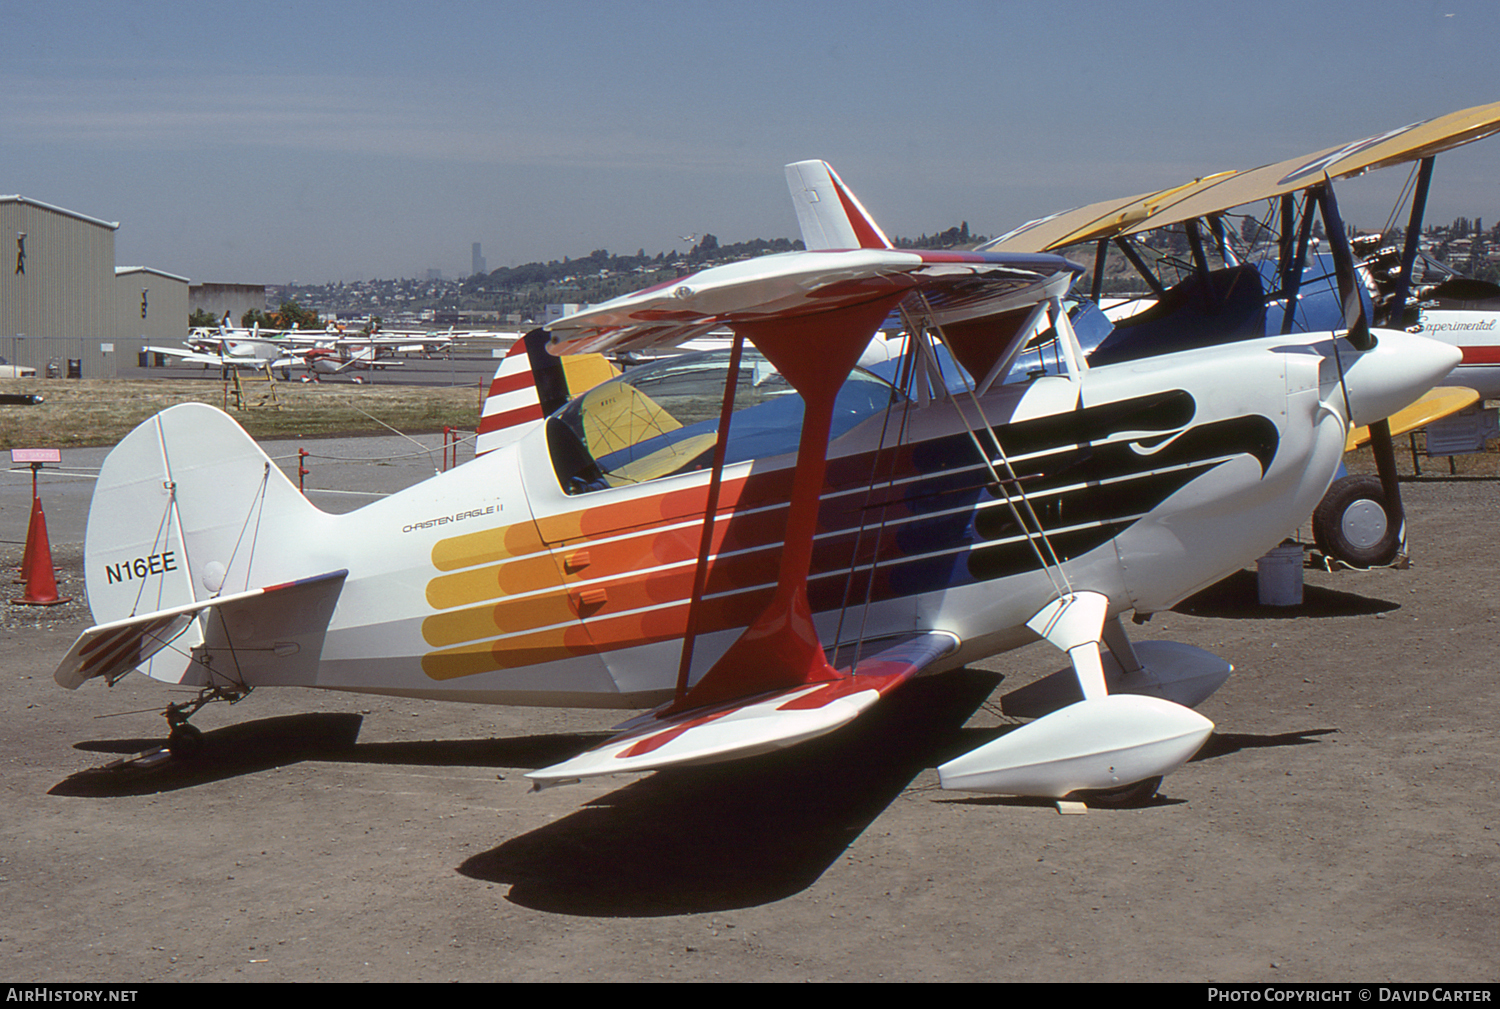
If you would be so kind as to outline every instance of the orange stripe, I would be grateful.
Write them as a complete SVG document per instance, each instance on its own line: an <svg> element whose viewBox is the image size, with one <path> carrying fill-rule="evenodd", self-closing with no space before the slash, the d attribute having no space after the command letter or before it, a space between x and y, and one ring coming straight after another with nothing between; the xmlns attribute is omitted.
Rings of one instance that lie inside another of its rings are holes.
<svg viewBox="0 0 1500 1009"><path fill-rule="evenodd" d="M488 529L439 541L432 549L432 562L439 571L450 571L532 554L546 549L545 544L538 538L535 526L528 521L512 525Z"/></svg>
<svg viewBox="0 0 1500 1009"><path fill-rule="evenodd" d="M592 651L581 628L570 628L536 633L500 642L479 642L448 650L431 652L422 658L423 671L432 679L442 680L551 662L586 654Z"/></svg>

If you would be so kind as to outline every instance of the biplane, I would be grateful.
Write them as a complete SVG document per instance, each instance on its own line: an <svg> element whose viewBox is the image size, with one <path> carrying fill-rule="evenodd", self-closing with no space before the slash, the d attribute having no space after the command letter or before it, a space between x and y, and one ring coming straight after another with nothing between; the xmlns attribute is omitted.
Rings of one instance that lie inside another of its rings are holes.
<svg viewBox="0 0 1500 1009"><path fill-rule="evenodd" d="M907 681L1044 639L1067 657L1064 669L1007 697L1007 709L1033 721L939 768L943 786L1018 795L1145 794L1198 749L1214 726L1193 709L1230 675L1226 660L1181 643L1129 640L1122 618L1150 616L1261 555L1309 513L1332 480L1350 427L1383 417L1418 397L1457 362L1453 349L1401 331L1320 332L1203 343L1113 364L1089 363L1063 299L1082 268L1054 254L896 250L827 164L802 161L786 171L808 250L722 265L588 309L546 327L550 354L654 352L726 326L735 336L727 351L667 356L591 388L476 460L346 515L327 515L309 503L230 417L198 403L169 408L136 428L107 457L97 482L84 545L89 603L98 624L80 636L55 673L65 688L140 673L201 690L195 701L167 706L174 750L193 745L187 716L203 704L274 684L494 704L646 708L601 746L528 775L539 787L600 775L744 758L793 745L845 725ZM881 369L857 364L892 311L904 318L905 353ZM1045 350L1051 371L1029 364Z"/></svg>
<svg viewBox="0 0 1500 1009"><path fill-rule="evenodd" d="M1500 132L1500 102L1425 120L1331 148L1244 171L1224 171L1153 193L1105 201L1031 221L980 247L988 251L1057 252L1093 247L1093 302L1103 301L1106 257L1123 254L1151 295L1110 309L1117 323L1090 353L1089 361L1101 363L1201 341L1345 328L1354 344L1366 346L1369 326L1409 329L1453 345L1463 355L1450 380L1491 397L1500 393L1500 287L1456 277L1419 254L1422 225L1437 154ZM1380 478L1342 477L1314 514L1313 534L1323 553L1357 567L1389 563L1405 551L1405 532L1389 424L1381 419L1368 432ZM1339 211L1333 182L1404 163L1417 166L1402 193L1411 197L1404 237L1349 236ZM1173 228L1184 240L1191 260L1184 279L1169 284L1158 267L1164 258L1143 240ZM1230 210L1264 202L1266 210L1248 227L1230 227ZM1330 251L1318 253L1312 225L1320 216ZM1215 325L1183 326L1186 314L1211 316ZM1254 246L1237 255L1234 241L1251 235Z"/></svg>

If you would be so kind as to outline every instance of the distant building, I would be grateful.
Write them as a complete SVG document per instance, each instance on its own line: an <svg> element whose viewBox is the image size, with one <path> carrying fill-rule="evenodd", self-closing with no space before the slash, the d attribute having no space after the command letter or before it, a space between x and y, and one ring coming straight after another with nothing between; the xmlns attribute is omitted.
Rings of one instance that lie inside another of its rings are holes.
<svg viewBox="0 0 1500 1009"><path fill-rule="evenodd" d="M579 303L564 303L560 304L546 304L545 309L545 315L541 324L546 325L559 320L578 311L587 306Z"/></svg>
<svg viewBox="0 0 1500 1009"><path fill-rule="evenodd" d="M188 293L188 313L203 311L222 319L227 312L234 325L239 325L243 316L251 311L265 312L267 308L266 285L221 283L191 284Z"/></svg>
<svg viewBox="0 0 1500 1009"><path fill-rule="evenodd" d="M146 267L115 267L115 338L117 343L149 345L174 344L184 339L190 299L189 279Z"/></svg>
<svg viewBox="0 0 1500 1009"><path fill-rule="evenodd" d="M0 196L0 353L15 364L43 369L55 358L63 369L68 361L77 361L83 378L116 377L121 360L132 366L145 340L185 339L187 330L187 279L142 267L115 269L115 222L108 222L17 195Z"/></svg>
<svg viewBox="0 0 1500 1009"><path fill-rule="evenodd" d="M477 242L472 244L472 264L471 275L478 275L487 274L487 264L485 258L482 254L482 250L481 243Z"/></svg>

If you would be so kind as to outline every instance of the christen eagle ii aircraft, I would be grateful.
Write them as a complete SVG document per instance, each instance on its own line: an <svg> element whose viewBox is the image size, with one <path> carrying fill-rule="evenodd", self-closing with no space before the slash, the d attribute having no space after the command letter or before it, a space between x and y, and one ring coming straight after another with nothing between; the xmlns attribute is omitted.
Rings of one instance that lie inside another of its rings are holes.
<svg viewBox="0 0 1500 1009"><path fill-rule="evenodd" d="M81 635L55 674L67 688L140 670L155 679L203 688L198 702L169 709L176 742L188 742L183 709L271 684L489 703L637 708L658 704L596 749L527 775L539 784L741 757L789 746L847 723L906 680L1043 639L1067 653L1069 668L1008 697L1007 708L1036 720L940 768L945 787L1050 797L1150 783L1187 761L1213 727L1191 708L1229 675L1226 662L1185 644L1128 641L1119 618L1161 610L1257 557L1306 517L1332 478L1350 425L1385 416L1419 396L1455 363L1456 352L1415 335L1382 331L1361 350L1331 332L1268 337L1089 368L1060 301L1079 268L1052 254L896 251L837 176L821 161L787 168L808 250L720 266L586 310L549 326L554 354L652 350L727 325L734 348L716 355L670 357L592 389L512 442L427 482L343 516L316 510L230 418L204 405L175 406L139 426L105 460L90 513L86 546L88 596L98 625ZM890 311L905 314L909 349L889 381L854 365ZM1062 373L1034 376L1012 366L1034 336L1052 341Z"/></svg>

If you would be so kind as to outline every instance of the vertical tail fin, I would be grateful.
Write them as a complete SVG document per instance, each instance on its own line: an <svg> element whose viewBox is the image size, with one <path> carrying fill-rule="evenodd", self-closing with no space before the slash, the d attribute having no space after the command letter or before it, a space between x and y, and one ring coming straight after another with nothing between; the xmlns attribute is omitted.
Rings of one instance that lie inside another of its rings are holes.
<svg viewBox="0 0 1500 1009"><path fill-rule="evenodd" d="M483 455L515 439L517 427L547 416L541 401L541 387L545 385L550 389L557 384L565 385L561 372L561 359L547 355L542 347L546 337L545 330L536 329L514 343L499 365L482 408L475 444L475 456ZM537 346L540 354L532 354L532 344Z"/></svg>
<svg viewBox="0 0 1500 1009"><path fill-rule="evenodd" d="M785 168L789 188L795 206L804 243L808 250L867 248L893 248L892 244L868 212L831 167L821 159L788 164Z"/></svg>
<svg viewBox="0 0 1500 1009"><path fill-rule="evenodd" d="M106 458L96 483L85 540L85 574L89 604L97 623L110 624L301 578L318 569L326 516L303 497L259 446L229 416L204 404L190 403L169 408L136 427ZM153 678L182 683L189 667L185 652L202 641L201 633L190 628L175 651L165 651L145 661L141 669Z"/></svg>

